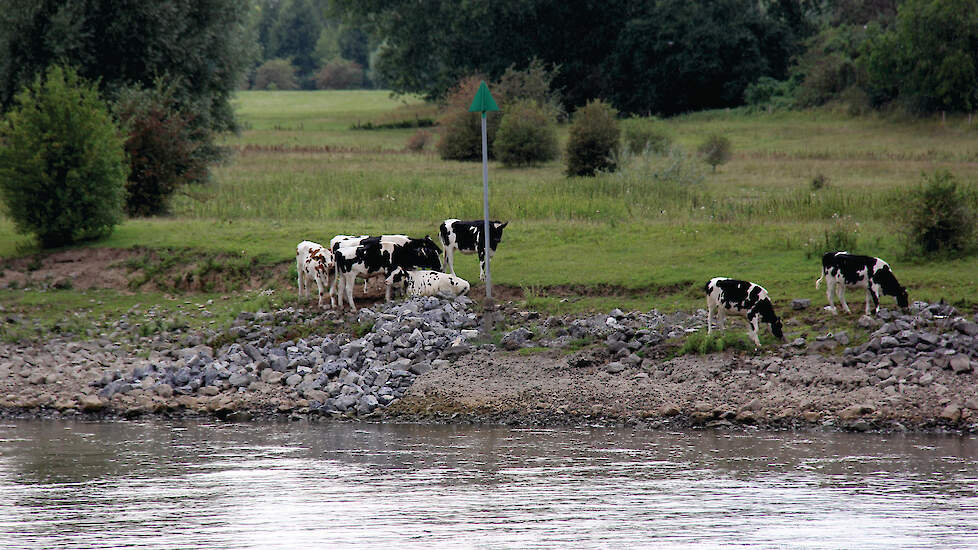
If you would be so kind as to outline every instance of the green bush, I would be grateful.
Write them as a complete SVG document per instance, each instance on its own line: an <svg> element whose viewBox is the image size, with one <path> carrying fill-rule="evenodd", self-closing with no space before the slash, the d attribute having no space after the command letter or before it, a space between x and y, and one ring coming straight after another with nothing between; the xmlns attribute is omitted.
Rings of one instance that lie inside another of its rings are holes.
<svg viewBox="0 0 978 550"><path fill-rule="evenodd" d="M508 109L501 122L494 143L495 157L508 167L531 165L556 159L558 152L556 129L553 121L539 105L529 99L517 103Z"/></svg>
<svg viewBox="0 0 978 550"><path fill-rule="evenodd" d="M968 251L974 247L976 194L974 189L965 189L959 186L953 175L945 169L940 169L931 176L924 175L922 183L908 195L906 200L900 209L905 223L904 231L908 239L908 255L939 255L956 256Z"/></svg>
<svg viewBox="0 0 978 550"><path fill-rule="evenodd" d="M440 139L437 148L441 158L446 160L481 161L482 157L481 132L481 113L468 112L469 108L482 80L478 75L464 79L457 84L448 95L444 114L439 122ZM501 117L500 112L487 112L487 144L489 157L493 158L493 144Z"/></svg>
<svg viewBox="0 0 978 550"><path fill-rule="evenodd" d="M717 134L710 135L699 147L698 151L706 163L712 166L714 173L718 165L726 163L731 158L732 152L731 144L728 138Z"/></svg>
<svg viewBox="0 0 978 550"><path fill-rule="evenodd" d="M630 118L622 124L624 131L624 141L629 151L634 154L638 154L647 150L652 153L663 154L668 152L673 139L669 131L655 120L636 118Z"/></svg>
<svg viewBox="0 0 978 550"><path fill-rule="evenodd" d="M168 200L177 189L185 185L204 182L208 175L208 164L218 156L211 132L195 124L195 115L180 109L174 95L175 88L159 80L152 89L125 89L116 102L115 111L127 134L125 146L130 165L129 174L126 184L126 211L131 216L145 216L163 214L168 210Z"/></svg>
<svg viewBox="0 0 978 550"><path fill-rule="evenodd" d="M677 355L697 354L702 355L721 352L729 349L734 350L748 351L755 348L744 332L738 330L730 331L718 331L708 334L706 330L701 330L694 333L689 334L677 352Z"/></svg>
<svg viewBox="0 0 978 550"><path fill-rule="evenodd" d="M256 71L253 89L260 90L294 90L299 88L296 74L296 69L288 60L282 59L271 59L262 64Z"/></svg>
<svg viewBox="0 0 978 550"><path fill-rule="evenodd" d="M83 81L73 69L54 66L16 96L15 103L0 129L0 193L18 232L35 234L43 247L57 247L80 240L107 235L121 220L127 169L122 137L94 85Z"/></svg>
<svg viewBox="0 0 978 550"><path fill-rule="evenodd" d="M616 119L617 111L608 104L600 100L595 100L578 110L574 117L567 147L567 175L572 176L594 176L597 171L614 171L616 167L614 158L618 153L620 145L620 129Z"/></svg>

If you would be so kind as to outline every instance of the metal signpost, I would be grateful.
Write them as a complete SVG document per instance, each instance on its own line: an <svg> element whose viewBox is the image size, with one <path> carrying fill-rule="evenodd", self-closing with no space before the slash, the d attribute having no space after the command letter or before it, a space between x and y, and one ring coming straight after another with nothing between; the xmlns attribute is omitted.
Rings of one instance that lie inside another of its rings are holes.
<svg viewBox="0 0 978 550"><path fill-rule="evenodd" d="M484 218L484 247L486 295L487 300L491 305L491 281L489 252L491 251L490 245L488 187L488 163L487 140L487 111L500 111L491 94L486 83L482 81L471 105L468 111L481 113L481 130L482 152L483 178Z"/></svg>
<svg viewBox="0 0 978 550"><path fill-rule="evenodd" d="M490 236L489 225L490 221L488 195L488 163L487 140L487 111L500 111L491 94L486 83L482 81L471 105L468 111L481 113L481 130L483 179L484 217L484 247L486 302L486 312L483 318L491 322L493 305L491 291L490 254Z"/></svg>

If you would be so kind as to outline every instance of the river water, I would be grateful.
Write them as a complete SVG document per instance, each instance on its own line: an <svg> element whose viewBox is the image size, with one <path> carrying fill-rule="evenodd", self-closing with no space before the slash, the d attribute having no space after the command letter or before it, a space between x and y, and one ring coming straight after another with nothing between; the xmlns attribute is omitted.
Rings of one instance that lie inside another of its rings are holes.
<svg viewBox="0 0 978 550"><path fill-rule="evenodd" d="M978 441L975 437L766 432L660 431L597 428L521 429L492 427L330 423L216 423L11 421L0 423L0 549L20 549L425 548L912 548L978 548Z"/></svg>

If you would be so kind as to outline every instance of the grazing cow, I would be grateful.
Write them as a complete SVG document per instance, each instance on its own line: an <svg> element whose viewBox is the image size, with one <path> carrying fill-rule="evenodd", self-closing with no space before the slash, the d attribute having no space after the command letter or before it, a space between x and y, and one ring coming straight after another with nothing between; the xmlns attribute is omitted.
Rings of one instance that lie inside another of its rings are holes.
<svg viewBox="0 0 978 550"><path fill-rule="evenodd" d="M332 251L312 241L302 241L297 245L296 254L296 264L298 279L299 296L308 296L308 279L315 280L318 290L318 306L323 308L323 300L324 290L329 292L331 306L335 306L335 300L333 295L330 277L334 270L334 257Z"/></svg>
<svg viewBox="0 0 978 550"><path fill-rule="evenodd" d="M419 268L440 270L441 264L439 260L440 250L428 236L423 239L410 239L402 245L395 244L378 239L366 239L356 246L338 248L335 252L335 282L338 286L341 310L343 306L344 293L352 311L356 311L352 296L354 281L357 276L363 277L380 276L385 277L385 300L390 302L394 273L399 268L404 271Z"/></svg>
<svg viewBox="0 0 978 550"><path fill-rule="evenodd" d="M708 334L712 332L713 314L717 311L717 321L719 329L723 331L726 312L730 312L745 316L749 325L748 334L756 346L760 346L758 335L759 326L760 322L769 323L772 334L780 340L784 340L781 321L775 313L767 291L759 285L746 281L718 277L710 280L705 287L708 309Z"/></svg>
<svg viewBox="0 0 978 550"><path fill-rule="evenodd" d="M393 274L393 281L394 285L401 284L407 296L432 296L442 293L454 296L467 294L470 289L469 283L461 278L450 274L434 271L404 270L398 267Z"/></svg>
<svg viewBox="0 0 978 550"><path fill-rule="evenodd" d="M455 219L447 219L439 226L439 236L444 249L445 262L451 274L455 276L453 258L455 250L465 253L478 253L480 264L480 280L485 280L485 253L484 220L462 221ZM491 259L502 237L503 229L509 224L496 221L489 221L490 245L489 258Z"/></svg>
<svg viewBox="0 0 978 550"><path fill-rule="evenodd" d="M837 295L846 313L852 313L845 299L845 288L866 288L865 314L870 315L870 301L874 303L873 312L874 316L879 310L879 296L884 295L894 296L900 308L908 308L908 295L905 287L900 285L887 262L875 257L848 254L847 252L829 252L822 256L822 273L820 278L816 280L816 288L820 288L821 281L826 280L829 309L834 313L838 313L833 300L833 292Z"/></svg>

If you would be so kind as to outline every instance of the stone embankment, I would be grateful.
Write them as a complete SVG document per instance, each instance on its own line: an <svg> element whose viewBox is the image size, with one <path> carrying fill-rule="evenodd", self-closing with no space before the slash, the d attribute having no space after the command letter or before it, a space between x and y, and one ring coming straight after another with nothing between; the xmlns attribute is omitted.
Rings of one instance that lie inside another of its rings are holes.
<svg viewBox="0 0 978 550"><path fill-rule="evenodd" d="M705 326L705 312L671 314L612 311L609 315L542 317L534 312L504 309L502 322L511 327L494 338L481 339L471 299L416 298L346 315L289 309L240 315L231 328L208 347L199 335L159 335L152 344L136 350L104 339L87 342L52 340L36 345L0 345L0 411L17 416L83 415L107 417L206 415L239 420L261 416L380 418L528 423L625 422L661 426L703 425L707 426L748 425L866 430L941 429L978 431L978 324L944 305L915 303L908 315L883 310L877 318L862 317L846 330L803 337L758 354L745 352L673 357L684 335ZM333 327L309 332L309 336L284 340L295 326Z"/></svg>

